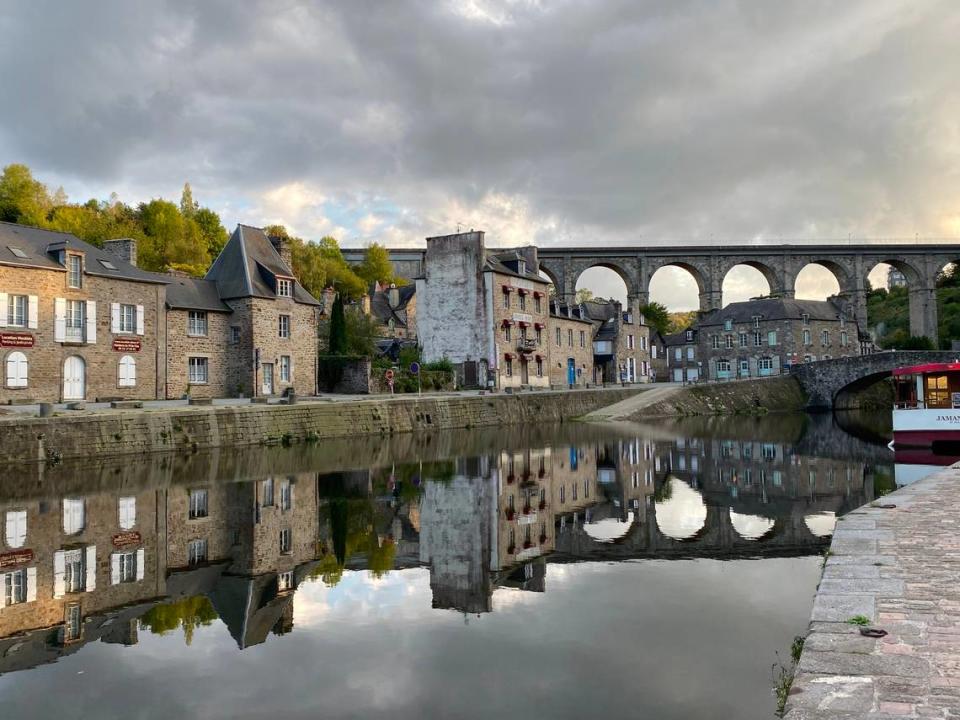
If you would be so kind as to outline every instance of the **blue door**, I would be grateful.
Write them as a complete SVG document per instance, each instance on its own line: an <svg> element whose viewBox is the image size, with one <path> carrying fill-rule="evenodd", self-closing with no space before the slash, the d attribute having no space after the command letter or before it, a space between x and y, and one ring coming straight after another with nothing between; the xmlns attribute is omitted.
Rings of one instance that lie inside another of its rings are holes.
<svg viewBox="0 0 960 720"><path fill-rule="evenodd" d="M567 368L568 378L568 384L573 386L576 382L576 375L575 360L572 358L568 358Z"/></svg>

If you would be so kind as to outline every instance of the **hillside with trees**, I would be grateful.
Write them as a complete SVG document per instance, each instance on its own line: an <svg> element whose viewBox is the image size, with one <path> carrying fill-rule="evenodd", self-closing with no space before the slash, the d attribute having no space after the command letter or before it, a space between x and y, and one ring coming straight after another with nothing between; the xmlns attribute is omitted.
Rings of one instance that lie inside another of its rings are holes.
<svg viewBox="0 0 960 720"><path fill-rule="evenodd" d="M875 336L878 346L885 349L927 349L933 347L923 338L911 338L909 330L909 305L908 288L904 287L870 289L867 296L868 327ZM938 275L936 293L938 308L938 328L941 348L949 349L952 341L960 340L960 275L954 265Z"/></svg>

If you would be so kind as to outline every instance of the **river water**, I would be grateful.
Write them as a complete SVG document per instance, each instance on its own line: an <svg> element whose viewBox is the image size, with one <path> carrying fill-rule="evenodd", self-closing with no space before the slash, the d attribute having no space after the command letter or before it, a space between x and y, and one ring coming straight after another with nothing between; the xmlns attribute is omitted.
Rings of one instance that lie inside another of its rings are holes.
<svg viewBox="0 0 960 720"><path fill-rule="evenodd" d="M836 518L917 475L916 466L896 466L880 425L823 416L796 416L605 426L574 424L358 439L314 444L25 468L2 477L0 510L5 532L0 548L0 702L4 718L423 718L543 718L624 717L743 720L773 717L775 664L788 664L792 639L805 631L825 549Z"/></svg>

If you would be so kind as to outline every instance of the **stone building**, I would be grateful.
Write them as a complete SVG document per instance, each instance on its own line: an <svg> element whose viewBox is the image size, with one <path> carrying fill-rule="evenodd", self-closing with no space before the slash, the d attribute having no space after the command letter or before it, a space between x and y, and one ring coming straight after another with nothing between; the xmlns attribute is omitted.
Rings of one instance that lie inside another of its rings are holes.
<svg viewBox="0 0 960 720"><path fill-rule="evenodd" d="M593 382L594 372L594 360L593 343L594 323L585 315L582 306L565 304L554 298L550 302L550 312L547 325L547 335L550 346L549 353L549 377L550 385L556 387L581 387Z"/></svg>
<svg viewBox="0 0 960 720"><path fill-rule="evenodd" d="M483 231L473 231L427 239L426 275L417 279L417 324L423 359L428 362L449 359L457 369L459 386L508 388L549 387L549 345L545 337L549 311L547 293L548 281L539 276L536 249L532 246L496 253L486 250Z"/></svg>
<svg viewBox="0 0 960 720"><path fill-rule="evenodd" d="M417 341L416 306L416 286L412 284L398 287L394 284L382 289L377 283L370 296L370 314L376 321L380 329L380 337L402 340Z"/></svg>
<svg viewBox="0 0 960 720"><path fill-rule="evenodd" d="M167 345L166 397L180 397L186 394L197 397L252 396L272 396L291 391L304 395L316 394L317 332L319 303L299 283L293 275L289 245L286 239L269 237L259 228L239 225L203 279L179 277L171 279L167 295Z"/></svg>
<svg viewBox="0 0 960 720"><path fill-rule="evenodd" d="M861 354L856 323L847 320L839 306L832 302L773 298L765 298L731 304L702 316L697 323L704 374L712 380L757 377L780 374L792 364Z"/></svg>
<svg viewBox="0 0 960 720"><path fill-rule="evenodd" d="M597 384L610 383L630 383L649 382L650 365L649 342L650 328L646 325L642 316L636 316L631 312L625 312L619 302L604 302L590 301L584 304L585 313L596 325L593 341L594 365L594 380Z"/></svg>
<svg viewBox="0 0 960 720"><path fill-rule="evenodd" d="M651 381L665 382L670 380L669 363L665 337L657 330L651 327L649 340L650 348L650 359Z"/></svg>
<svg viewBox="0 0 960 720"><path fill-rule="evenodd" d="M664 345L666 350L669 378L671 382L696 382L702 377L701 351L698 342L699 330L695 327L691 327L684 330L664 336Z"/></svg>
<svg viewBox="0 0 960 720"><path fill-rule="evenodd" d="M101 250L69 234L0 222L0 357L3 373L0 402L53 402L118 398L151 399L163 397L163 369L166 351L164 308L167 280L137 268L134 240L109 240Z"/></svg>

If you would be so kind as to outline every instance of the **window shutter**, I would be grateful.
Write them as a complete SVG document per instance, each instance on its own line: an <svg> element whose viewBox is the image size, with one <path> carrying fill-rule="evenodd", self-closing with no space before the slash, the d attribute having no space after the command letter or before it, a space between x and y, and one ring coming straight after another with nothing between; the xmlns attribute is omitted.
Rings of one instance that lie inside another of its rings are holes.
<svg viewBox="0 0 960 720"><path fill-rule="evenodd" d="M63 298L55 298L54 306L55 312L54 338L56 342L64 342L65 338L66 320L66 300Z"/></svg>
<svg viewBox="0 0 960 720"><path fill-rule="evenodd" d="M86 548L86 580L85 591L90 592L96 589L96 547L92 545Z"/></svg>
<svg viewBox="0 0 960 720"><path fill-rule="evenodd" d="M0 327L6 327L8 314L8 293L0 293Z"/></svg>
<svg viewBox="0 0 960 720"><path fill-rule="evenodd" d="M96 344L96 301L87 300L86 303L86 340L87 344Z"/></svg>
<svg viewBox="0 0 960 720"><path fill-rule="evenodd" d="M4 573L0 573L0 611L5 607L6 603L5 582L6 578Z"/></svg>
<svg viewBox="0 0 960 720"><path fill-rule="evenodd" d="M37 567L27 568L27 594L26 598L27 602L32 602L36 601L37 581Z"/></svg>
<svg viewBox="0 0 960 720"><path fill-rule="evenodd" d="M38 296L32 295L28 297L28 329L38 329L39 302Z"/></svg>
<svg viewBox="0 0 960 720"><path fill-rule="evenodd" d="M144 578L145 568L145 552L143 548L137 549L136 558L136 580L141 582Z"/></svg>
<svg viewBox="0 0 960 720"><path fill-rule="evenodd" d="M65 592L65 554L63 550L54 552L54 585L53 598L60 598L64 596Z"/></svg>
<svg viewBox="0 0 960 720"><path fill-rule="evenodd" d="M111 332L115 334L120 332L120 326L121 322L120 315L120 303L111 303Z"/></svg>
<svg viewBox="0 0 960 720"><path fill-rule="evenodd" d="M120 583L120 563L121 561L119 553L111 553L111 584L116 585Z"/></svg>
<svg viewBox="0 0 960 720"><path fill-rule="evenodd" d="M136 305L136 334L142 337L145 333L144 328L144 305Z"/></svg>
<svg viewBox="0 0 960 720"><path fill-rule="evenodd" d="M28 387L28 361L26 355L22 353L19 353L19 357L16 363L15 373L16 381L16 387Z"/></svg>
<svg viewBox="0 0 960 720"><path fill-rule="evenodd" d="M127 367L128 381L131 386L134 386L136 383L136 363L134 357L129 357Z"/></svg>
<svg viewBox="0 0 960 720"><path fill-rule="evenodd" d="M294 360L294 356L291 353L289 363L289 381L291 385L294 383L294 369L295 365Z"/></svg>

